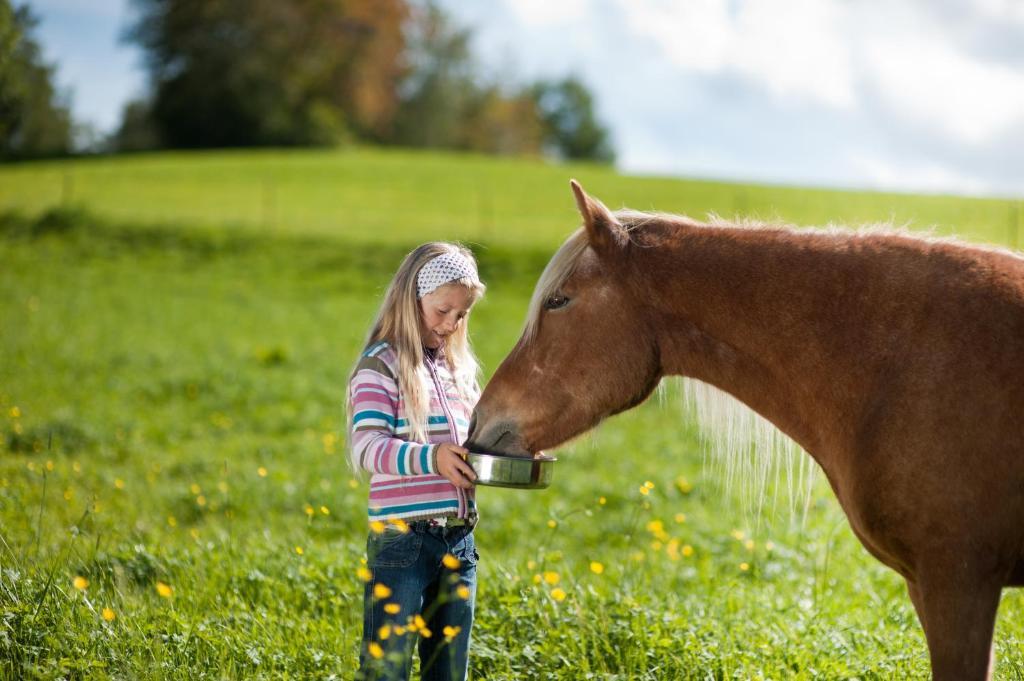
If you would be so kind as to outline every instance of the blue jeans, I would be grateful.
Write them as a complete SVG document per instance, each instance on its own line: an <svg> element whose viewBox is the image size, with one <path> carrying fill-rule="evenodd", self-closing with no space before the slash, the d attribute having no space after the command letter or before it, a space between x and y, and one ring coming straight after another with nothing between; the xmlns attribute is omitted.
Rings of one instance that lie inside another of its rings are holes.
<svg viewBox="0 0 1024 681"><path fill-rule="evenodd" d="M470 527L432 527L425 521L410 522L410 532L403 533L390 528L382 534L370 533L367 543L368 566L373 578L365 585L363 634L358 679L380 681L404 680L409 678L412 661L412 648L418 643L422 681L464 681L467 677L471 628L473 623L478 555ZM444 565L443 558L448 553L458 559L459 565L454 568ZM417 626L416 615L421 617L428 632ZM374 595L378 593L390 591L384 598Z"/></svg>

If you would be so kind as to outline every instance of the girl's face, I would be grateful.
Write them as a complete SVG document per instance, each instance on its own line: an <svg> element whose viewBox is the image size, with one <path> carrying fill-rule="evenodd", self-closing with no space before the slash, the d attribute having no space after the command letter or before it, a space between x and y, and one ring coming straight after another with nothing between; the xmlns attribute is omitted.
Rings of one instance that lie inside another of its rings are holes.
<svg viewBox="0 0 1024 681"><path fill-rule="evenodd" d="M460 327L475 301L471 290L457 282L441 286L419 300L421 337L424 346L433 349L440 347L448 337Z"/></svg>

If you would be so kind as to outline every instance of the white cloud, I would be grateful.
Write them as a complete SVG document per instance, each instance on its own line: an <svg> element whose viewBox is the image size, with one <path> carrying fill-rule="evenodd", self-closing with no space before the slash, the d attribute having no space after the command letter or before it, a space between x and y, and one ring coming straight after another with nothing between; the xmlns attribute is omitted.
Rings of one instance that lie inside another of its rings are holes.
<svg viewBox="0 0 1024 681"><path fill-rule="evenodd" d="M585 18L591 8L589 0L516 0L508 6L523 24L530 27L542 27L580 21Z"/></svg>

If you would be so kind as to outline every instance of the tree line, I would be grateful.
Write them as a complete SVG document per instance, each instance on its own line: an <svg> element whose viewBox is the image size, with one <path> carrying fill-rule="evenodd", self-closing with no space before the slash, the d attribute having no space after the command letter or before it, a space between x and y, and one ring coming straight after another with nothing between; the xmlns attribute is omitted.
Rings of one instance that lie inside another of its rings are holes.
<svg viewBox="0 0 1024 681"><path fill-rule="evenodd" d="M338 145L352 142L470 150L488 153L543 155L569 159L615 160L609 132L596 116L593 97L584 82L572 75L532 82L484 74L471 51L472 30L459 25L432 0L133 0L134 20L126 29L124 39L142 47L148 79L147 95L124 106L119 128L99 145L105 151L133 151L166 148ZM73 150L75 130L66 100L53 86L53 66L45 64L33 33L36 21L26 6L14 7L9 0L0 0L0 156L7 158L64 154Z"/></svg>

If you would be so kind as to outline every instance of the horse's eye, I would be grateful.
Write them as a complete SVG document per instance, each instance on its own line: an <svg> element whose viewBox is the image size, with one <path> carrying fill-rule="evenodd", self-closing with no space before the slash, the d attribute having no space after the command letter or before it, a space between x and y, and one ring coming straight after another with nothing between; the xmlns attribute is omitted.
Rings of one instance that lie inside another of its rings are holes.
<svg viewBox="0 0 1024 681"><path fill-rule="evenodd" d="M570 299L564 295L554 294L545 301L544 308L547 310L553 310L561 308L568 304Z"/></svg>

